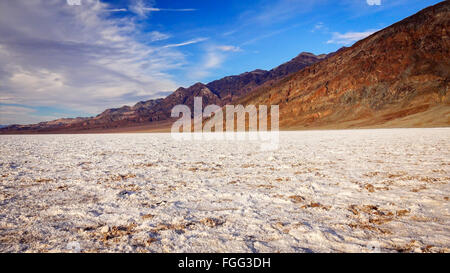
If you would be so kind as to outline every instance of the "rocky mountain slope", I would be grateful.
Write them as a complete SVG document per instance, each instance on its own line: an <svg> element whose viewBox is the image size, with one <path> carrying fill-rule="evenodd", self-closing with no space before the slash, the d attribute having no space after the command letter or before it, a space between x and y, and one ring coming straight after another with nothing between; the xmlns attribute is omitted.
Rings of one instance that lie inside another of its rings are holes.
<svg viewBox="0 0 450 273"><path fill-rule="evenodd" d="M317 56L311 53L303 52L291 60L269 71L262 70L258 69L251 72L247 72L239 75L226 77L212 82L207 85L211 90L216 90L218 96L224 104L233 102L240 97L249 93L266 82L277 80L300 70L305 67L318 62L326 58L329 55L323 54Z"/></svg>
<svg viewBox="0 0 450 273"><path fill-rule="evenodd" d="M141 127L151 123L154 126L167 126L170 116L171 110L175 105L182 104L188 105L192 110L193 106L194 97L199 96L203 97L203 105L214 104L222 106L233 102L257 88L266 83L273 82L300 70L307 66L325 59L327 55L324 54L317 56L311 53L303 52L291 60L269 71L263 70L256 70L238 75L225 77L207 84L197 83L187 88L180 87L174 92L165 98L140 102L133 106L125 106L118 108L108 109L94 117L86 118L60 119L52 121L29 125L13 125L0 129L0 133L13 133L80 132L99 131L104 130L133 127Z"/></svg>
<svg viewBox="0 0 450 273"><path fill-rule="evenodd" d="M450 125L450 98L449 94L450 72L450 2L446 1L425 9L356 43L351 47L343 49L323 61L310 66L285 78L271 86L263 86L237 102L246 104L280 105L280 126L285 129L320 128L385 127L429 127Z"/></svg>

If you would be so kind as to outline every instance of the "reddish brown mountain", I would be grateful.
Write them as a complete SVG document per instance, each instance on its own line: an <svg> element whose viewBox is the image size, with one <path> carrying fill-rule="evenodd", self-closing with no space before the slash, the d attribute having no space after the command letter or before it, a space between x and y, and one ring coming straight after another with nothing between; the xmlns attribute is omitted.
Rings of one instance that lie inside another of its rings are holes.
<svg viewBox="0 0 450 273"><path fill-rule="evenodd" d="M425 127L450 125L450 97L449 93L450 73L450 2L446 1L425 9L414 15L405 19L358 42L351 47L343 49L322 61L293 74L271 86L264 86L249 94L238 102L245 104L276 104L280 106L280 126L287 129L316 128L390 127Z"/></svg>
<svg viewBox="0 0 450 273"><path fill-rule="evenodd" d="M262 70L258 69L251 72L247 72L239 75L226 77L212 82L207 85L211 90L215 90L216 93L221 100L223 105L234 102L237 99L249 93L266 82L273 82L300 70L310 65L318 62L326 58L327 54L324 54L317 56L311 53L303 52L288 62L287 62L269 71Z"/></svg>
<svg viewBox="0 0 450 273"><path fill-rule="evenodd" d="M222 106L235 101L265 83L272 82L298 71L307 66L325 59L327 55L321 55L317 56L310 53L303 52L290 61L279 66L269 71L259 70L244 73L239 75L226 77L212 82L208 84L197 83L187 88L180 87L174 92L165 98L140 102L133 106L125 106L118 108L108 109L95 117L87 118L61 119L29 125L15 125L0 129L0 133L18 133L83 132L98 132L104 130L134 128L142 128L149 124L153 127L167 126L170 116L171 110L175 105L182 104L188 105L193 110L193 105L194 97L201 96L203 99L203 105L214 104Z"/></svg>

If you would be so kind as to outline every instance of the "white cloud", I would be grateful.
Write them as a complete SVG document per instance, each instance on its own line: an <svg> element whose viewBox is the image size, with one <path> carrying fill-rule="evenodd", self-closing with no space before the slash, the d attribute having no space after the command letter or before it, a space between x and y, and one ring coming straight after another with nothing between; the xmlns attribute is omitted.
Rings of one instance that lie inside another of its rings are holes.
<svg viewBox="0 0 450 273"><path fill-rule="evenodd" d="M81 6L68 6L65 1L30 0L28 1L0 1L0 99L2 103L65 108L75 111L96 114L106 108L120 106L124 104L133 104L138 100L154 98L162 91L174 90L179 86L166 71L170 69L182 67L186 63L184 55L175 48L153 47L138 42L134 35L142 35L131 18L112 18L103 16L110 6L96 0L83 0ZM26 117L18 115L16 122L21 122Z"/></svg>
<svg viewBox="0 0 450 273"><path fill-rule="evenodd" d="M81 5L81 0L67 0L67 2L66 0L67 4L72 6L79 5L77 6Z"/></svg>
<svg viewBox="0 0 450 273"><path fill-rule="evenodd" d="M232 29L234 30L226 31L227 32L223 33L223 36L229 36L236 33L238 30L239 29Z"/></svg>
<svg viewBox="0 0 450 273"><path fill-rule="evenodd" d="M311 32L315 32L320 30L322 31L326 31L327 29L324 23L322 22L318 22L320 23L315 24L312 30L311 31Z"/></svg>
<svg viewBox="0 0 450 273"><path fill-rule="evenodd" d="M243 50L241 48L237 46L227 45L223 45L221 46L217 46L217 50L218 49L225 52L238 52Z"/></svg>
<svg viewBox="0 0 450 273"><path fill-rule="evenodd" d="M376 5L381 5L381 0L366 0L367 4L371 6Z"/></svg>
<svg viewBox="0 0 450 273"><path fill-rule="evenodd" d="M64 87L64 76L60 74L43 69L44 70L39 70L32 73L28 71L23 71L12 74L9 80L12 85L21 88L28 88L32 86L34 92L41 92L45 93L49 89L56 89Z"/></svg>
<svg viewBox="0 0 450 273"><path fill-rule="evenodd" d="M181 12L196 11L196 9L189 8L181 9L176 9L160 8L145 8L145 10L150 11L172 11Z"/></svg>
<svg viewBox="0 0 450 273"><path fill-rule="evenodd" d="M43 116L41 115L37 116L37 110L26 107L16 106L4 105L0 105L0 124L3 125L18 124L18 123L22 124L26 124L37 123L44 120L53 120L58 118L62 116L51 115L53 116L47 115Z"/></svg>
<svg viewBox="0 0 450 273"><path fill-rule="evenodd" d="M202 42L208 39L209 38L198 38L184 42L175 44L169 44L164 46L164 48L179 47L194 44L201 42Z"/></svg>
<svg viewBox="0 0 450 273"><path fill-rule="evenodd" d="M210 51L206 56L205 61L203 67L207 69L211 69L219 67L222 63L224 59L224 58L222 55L217 53L213 51Z"/></svg>
<svg viewBox="0 0 450 273"><path fill-rule="evenodd" d="M147 16L148 13L155 12L165 11L174 12L189 12L196 11L196 9L188 8L180 9L160 8L152 7L152 3L147 3L142 0L135 0L131 6L129 7L130 11L131 11L140 16L143 17Z"/></svg>
<svg viewBox="0 0 450 273"><path fill-rule="evenodd" d="M188 72L187 77L194 81L203 81L206 77L210 76L213 71L221 67L226 58L226 56L224 52L213 46L209 46L207 49L200 62L190 69L187 69Z"/></svg>
<svg viewBox="0 0 450 273"><path fill-rule="evenodd" d="M124 12L129 11L125 8L117 8L115 9L105 9L105 11L112 12Z"/></svg>
<svg viewBox="0 0 450 273"><path fill-rule="evenodd" d="M342 34L338 32L333 33L333 35L331 39L326 42L329 44L339 44L348 45L365 38L376 32L378 30L366 30L368 31L360 32L352 32L342 33Z"/></svg>
<svg viewBox="0 0 450 273"><path fill-rule="evenodd" d="M171 37L169 34L162 33L158 31L153 31L149 33L150 39L152 42L157 41L165 40Z"/></svg>
<svg viewBox="0 0 450 273"><path fill-rule="evenodd" d="M141 0L136 0L129 6L129 10L134 13L142 17L143 17L147 16L145 15L150 11L146 10L146 4Z"/></svg>

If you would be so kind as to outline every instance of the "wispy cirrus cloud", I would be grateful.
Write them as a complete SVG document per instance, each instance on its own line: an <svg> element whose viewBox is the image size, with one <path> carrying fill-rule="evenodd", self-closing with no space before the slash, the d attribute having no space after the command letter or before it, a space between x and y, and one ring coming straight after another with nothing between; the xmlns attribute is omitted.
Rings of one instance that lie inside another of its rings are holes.
<svg viewBox="0 0 450 273"><path fill-rule="evenodd" d="M265 33L252 38L249 40L245 41L242 43L240 44L243 46L247 45L252 44L258 41L269 38L270 37L275 36L282 33L297 27L300 25L296 24L293 24L295 25L292 25L278 29L271 31Z"/></svg>
<svg viewBox="0 0 450 273"><path fill-rule="evenodd" d="M217 46L217 50L218 49L225 52L238 52L243 50L238 46L228 45L220 45L222 46Z"/></svg>
<svg viewBox="0 0 450 273"><path fill-rule="evenodd" d="M377 6L381 5L381 0L366 0L367 4L371 6L375 5L379 5Z"/></svg>
<svg viewBox="0 0 450 273"><path fill-rule="evenodd" d="M160 31L152 31L149 33L150 39L150 41L154 42L156 41L160 41L168 39L172 36L171 35L159 32Z"/></svg>
<svg viewBox="0 0 450 273"><path fill-rule="evenodd" d="M368 31L358 32L348 32L344 33L334 32L331 39L326 42L329 44L337 44L348 45L365 38L371 35L377 31L378 30L366 30Z"/></svg>
<svg viewBox="0 0 450 273"><path fill-rule="evenodd" d="M162 47L164 48L179 47L189 45L199 43L208 40L208 38L206 38L200 37L202 38L198 38L194 39L179 43L171 44L169 44Z"/></svg>
<svg viewBox="0 0 450 273"><path fill-rule="evenodd" d="M153 3L151 3L147 1L140 0L136 0L129 6L129 10L142 17L146 17L149 13L154 12L166 11L171 12L190 12L195 11L198 9L188 8L182 8L178 9L168 8L161 8L153 7Z"/></svg>
<svg viewBox="0 0 450 273"><path fill-rule="evenodd" d="M189 72L187 75L188 78L195 81L199 81L211 75L211 72L215 69L219 68L222 64L224 62L225 58L224 54L223 54L218 51L213 49L213 48L209 48L211 49L207 50L201 61L196 66L189 70Z"/></svg>
<svg viewBox="0 0 450 273"><path fill-rule="evenodd" d="M312 32L313 32L322 31L320 32L328 31L328 29L323 22L319 22L315 24L311 31Z"/></svg>
<svg viewBox="0 0 450 273"><path fill-rule="evenodd" d="M125 12L129 11L125 8L116 8L114 9L105 9L105 11L110 12Z"/></svg>
<svg viewBox="0 0 450 273"><path fill-rule="evenodd" d="M303 14L307 13L312 10L312 8L324 2L324 0L317 0L313 1L309 0L280 0L276 1L266 1L256 9L248 12L246 12L241 15L245 22L251 24L257 23L264 25L271 25L282 21L286 21L293 18L299 14Z"/></svg>
<svg viewBox="0 0 450 273"><path fill-rule="evenodd" d="M221 68L229 56L234 53L243 51L240 47L232 45L216 45L210 44L205 47L205 51L203 56L201 60L191 69L187 69L188 72L187 77L195 81L200 81L212 75L213 72Z"/></svg>
<svg viewBox="0 0 450 273"><path fill-rule="evenodd" d="M149 46L138 41L135 36L141 32L132 18L113 18L104 16L110 6L96 0L83 0L81 5L71 6L63 1L31 0L27 1L0 1L0 102L2 111L7 103L31 107L41 106L54 107L61 107L88 114L96 114L106 108L115 107L127 104L134 104L138 99L148 99L160 96L161 91L175 90L179 86L168 73L168 70L182 67L186 62L184 54L173 47ZM14 123L19 123L41 121L47 119L33 111L24 111L24 115L17 115ZM166 37L160 33L159 39Z"/></svg>
<svg viewBox="0 0 450 273"><path fill-rule="evenodd" d="M197 9L188 8L184 9L178 9L162 8L143 8L147 11L168 11L183 12L192 11L196 11Z"/></svg>

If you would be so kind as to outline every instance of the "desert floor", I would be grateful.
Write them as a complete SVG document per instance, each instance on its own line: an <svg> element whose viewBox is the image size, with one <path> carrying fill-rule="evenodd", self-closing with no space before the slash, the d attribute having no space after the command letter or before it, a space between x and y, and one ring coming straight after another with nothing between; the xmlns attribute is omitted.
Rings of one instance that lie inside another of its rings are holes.
<svg viewBox="0 0 450 273"><path fill-rule="evenodd" d="M69 252L286 252L450 252L450 128L394 129L280 132L280 147L273 151L262 151L257 141L174 141L169 133L151 134L32 135L0 136L0 252Z"/></svg>

